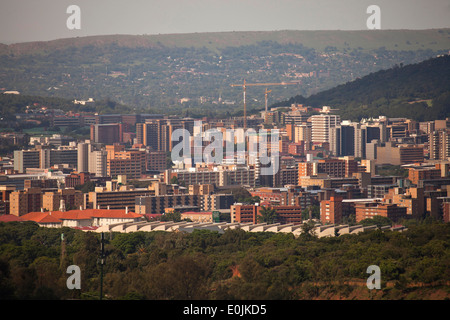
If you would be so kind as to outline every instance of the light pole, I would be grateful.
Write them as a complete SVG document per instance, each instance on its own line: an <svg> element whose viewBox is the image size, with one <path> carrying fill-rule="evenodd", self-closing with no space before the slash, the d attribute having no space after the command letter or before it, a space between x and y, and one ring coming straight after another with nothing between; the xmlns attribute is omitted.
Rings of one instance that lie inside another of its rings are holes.
<svg viewBox="0 0 450 320"><path fill-rule="evenodd" d="M102 300L103 294L103 267L105 258L104 255L104 234L102 231L101 236L101 244L100 263L100 300Z"/></svg>

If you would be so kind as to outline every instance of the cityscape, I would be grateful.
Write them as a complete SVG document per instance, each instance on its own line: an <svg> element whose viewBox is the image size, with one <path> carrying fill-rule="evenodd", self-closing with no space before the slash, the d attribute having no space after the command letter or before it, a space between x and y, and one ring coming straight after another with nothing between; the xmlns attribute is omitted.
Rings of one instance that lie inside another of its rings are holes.
<svg viewBox="0 0 450 320"><path fill-rule="evenodd" d="M48 66L31 45L24 54L12 45L0 49L1 108L0 135L0 300L258 300L448 300L450 296L450 57L449 28L431 31L440 37L431 48L405 50L360 48L358 53L331 43L325 50L269 41L246 47L228 45L220 59L230 67L213 66L207 48L202 49L201 65L191 49L161 47L157 49L127 48L127 43L84 45L73 40L83 74L74 73L70 62L64 62L67 73L59 74L61 65ZM270 303L218 308L191 303L180 306L178 315L271 314ZM110 49L117 56L98 77L93 66L104 67L93 60L83 60L92 50L102 56ZM163 53L162 49L177 55L161 59L160 69L149 70L141 54ZM128 50L142 79L131 78L131 71L123 71L124 60L116 60ZM64 49L48 49L50 61L64 59ZM226 73L232 77L218 86L217 79ZM210 71L215 80L202 86ZM145 80L152 89L143 95ZM161 80L159 89L154 88L156 78ZM238 60L238 52L245 52L246 57ZM259 52L253 62L252 49ZM333 69L333 58L340 64ZM182 93L183 86L193 86Z"/></svg>

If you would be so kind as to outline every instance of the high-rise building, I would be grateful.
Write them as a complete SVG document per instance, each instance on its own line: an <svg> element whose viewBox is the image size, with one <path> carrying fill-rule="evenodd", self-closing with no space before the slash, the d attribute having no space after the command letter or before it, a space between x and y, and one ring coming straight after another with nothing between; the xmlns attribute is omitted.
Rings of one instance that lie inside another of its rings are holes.
<svg viewBox="0 0 450 320"><path fill-rule="evenodd" d="M301 141L303 141L306 143L310 143L312 140L312 126L309 122L304 124L296 125L294 128L294 142L297 143Z"/></svg>
<svg viewBox="0 0 450 320"><path fill-rule="evenodd" d="M443 130L432 131L428 136L428 144L429 158L432 160L447 160L450 156L450 135L448 129L441 129Z"/></svg>
<svg viewBox="0 0 450 320"><path fill-rule="evenodd" d="M155 151L171 151L175 142L171 142L172 134L176 129L186 129L192 136L194 125L194 119L185 118L187 119L147 119L145 123L140 123L136 124L136 133L137 143L150 147Z"/></svg>
<svg viewBox="0 0 450 320"><path fill-rule="evenodd" d="M77 148L77 157L78 155L77 164L77 171L80 172L88 172L89 170L89 155L91 151L91 147L90 143L78 143Z"/></svg>
<svg viewBox="0 0 450 320"><path fill-rule="evenodd" d="M325 142L330 143L330 134L331 128L333 128L340 124L340 115L324 114L319 115L315 115L311 116L312 130L312 142Z"/></svg>
<svg viewBox="0 0 450 320"><path fill-rule="evenodd" d="M95 151L91 151L89 155L89 164L88 171L98 177L106 177L107 175L107 152L104 150L99 150Z"/></svg>
<svg viewBox="0 0 450 320"><path fill-rule="evenodd" d="M109 123L105 124L99 124L91 125L91 129L90 138L91 141L96 143L111 144L122 142L123 136L123 129L121 123Z"/></svg>
<svg viewBox="0 0 450 320"><path fill-rule="evenodd" d="M330 150L334 155L339 156L353 156L363 158L365 157L366 143L366 127L358 123L345 121L335 127L330 129Z"/></svg>
<svg viewBox="0 0 450 320"><path fill-rule="evenodd" d="M338 224L342 223L342 202L343 198L338 196L334 196L327 200L322 200L320 203L320 217L323 224L331 223L332 224Z"/></svg>

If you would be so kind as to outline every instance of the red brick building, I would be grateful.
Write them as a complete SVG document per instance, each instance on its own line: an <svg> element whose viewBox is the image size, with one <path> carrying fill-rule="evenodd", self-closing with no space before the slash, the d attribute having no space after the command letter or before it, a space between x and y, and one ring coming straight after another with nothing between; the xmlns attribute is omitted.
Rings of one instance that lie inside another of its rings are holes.
<svg viewBox="0 0 450 320"><path fill-rule="evenodd" d="M357 223L365 219L372 218L375 216L381 216L386 217L394 221L398 221L403 218L407 217L407 207L401 207L395 204L390 204L378 202L363 202L361 203L355 203L355 207L356 221Z"/></svg>
<svg viewBox="0 0 450 320"><path fill-rule="evenodd" d="M73 173L65 177L65 184L66 188L73 188L79 185L82 185L87 182L90 181L92 174L84 172L80 172L82 173Z"/></svg>
<svg viewBox="0 0 450 320"><path fill-rule="evenodd" d="M338 196L333 196L328 200L322 200L320 203L320 214L321 222L324 224L330 223L331 224L338 224L342 223L342 202L343 198Z"/></svg>
<svg viewBox="0 0 450 320"><path fill-rule="evenodd" d="M238 204L231 206L231 222L247 223L251 223L255 224L258 223L258 216L263 208L263 206ZM298 224L302 223L302 208L299 206L294 206L282 205L280 206L276 206L270 207L276 210L278 217L278 223L284 224L291 223Z"/></svg>

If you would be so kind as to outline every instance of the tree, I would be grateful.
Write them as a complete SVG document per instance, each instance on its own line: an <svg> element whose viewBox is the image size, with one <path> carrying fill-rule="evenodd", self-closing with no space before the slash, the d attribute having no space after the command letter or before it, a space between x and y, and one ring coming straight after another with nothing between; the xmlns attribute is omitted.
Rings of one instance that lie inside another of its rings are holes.
<svg viewBox="0 0 450 320"><path fill-rule="evenodd" d="M394 223L389 218L381 216L375 216L372 218L368 218L360 221L359 224L363 225L364 226L377 225L377 227L388 226L390 226Z"/></svg>
<svg viewBox="0 0 450 320"><path fill-rule="evenodd" d="M177 211L174 211L166 213L165 214L161 216L161 221L170 221L177 222L181 221L181 213Z"/></svg>
<svg viewBox="0 0 450 320"><path fill-rule="evenodd" d="M302 224L301 229L302 231L300 235L301 238L306 239L308 240L313 238L316 237L315 230L315 222L311 221L310 221Z"/></svg>
<svg viewBox="0 0 450 320"><path fill-rule="evenodd" d="M275 223L278 219L278 215L275 209L268 206L263 206L258 217L258 222L261 223L266 223L270 224Z"/></svg>
<svg viewBox="0 0 450 320"><path fill-rule="evenodd" d="M314 219L320 219L320 207L316 205L311 205L309 206L303 210L302 211L302 218L303 220Z"/></svg>
<svg viewBox="0 0 450 320"><path fill-rule="evenodd" d="M177 184L178 186L179 182L179 181L177 177L175 176L173 176L170 181L171 184Z"/></svg>
<svg viewBox="0 0 450 320"><path fill-rule="evenodd" d="M88 193L94 191L95 189L95 183L92 181L88 181L84 183L85 184L75 186L76 191L77 190L80 190L84 193Z"/></svg>

